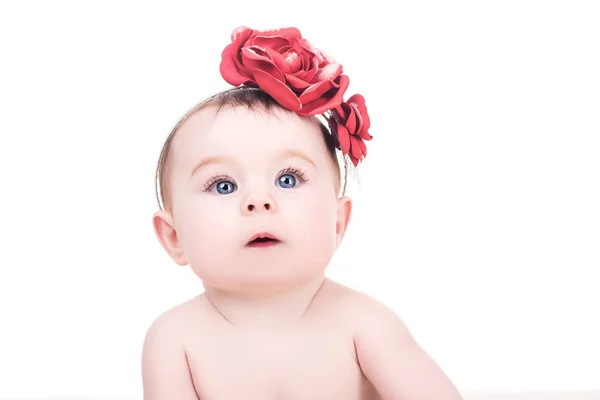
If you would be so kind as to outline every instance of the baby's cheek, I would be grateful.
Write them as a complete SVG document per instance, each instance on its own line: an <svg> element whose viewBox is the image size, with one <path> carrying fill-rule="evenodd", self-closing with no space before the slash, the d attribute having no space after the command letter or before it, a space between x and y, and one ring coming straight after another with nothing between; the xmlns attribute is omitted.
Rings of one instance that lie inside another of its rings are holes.
<svg viewBox="0 0 600 400"><path fill-rule="evenodd" d="M214 286L222 286L232 267L237 264L234 255L238 253L233 251L237 239L225 230L226 225L221 224L216 221L211 221L210 223L204 224L196 224L186 233L186 246L185 251L189 266L192 270L201 280Z"/></svg>
<svg viewBox="0 0 600 400"><path fill-rule="evenodd" d="M230 229L223 219L218 217L219 213L207 213L197 212L189 214L181 233L181 239L184 251L190 264L212 264L211 260L222 256L230 252L231 249L224 248L229 244L231 246L232 241Z"/></svg>
<svg viewBox="0 0 600 400"><path fill-rule="evenodd" d="M296 216L298 219L297 226L302 227L303 241L305 241L307 246L314 248L316 247L325 250L334 245L335 241L336 219L335 221L336 212L332 206L321 201L313 203L307 212Z"/></svg>

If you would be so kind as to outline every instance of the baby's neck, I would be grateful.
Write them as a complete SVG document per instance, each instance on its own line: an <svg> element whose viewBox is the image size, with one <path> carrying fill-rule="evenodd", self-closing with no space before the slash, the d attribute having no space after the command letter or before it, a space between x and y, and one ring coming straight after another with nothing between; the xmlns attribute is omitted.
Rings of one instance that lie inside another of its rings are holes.
<svg viewBox="0 0 600 400"><path fill-rule="evenodd" d="M326 280L323 274L305 283L289 289L267 293L256 293L244 295L228 292L205 285L205 296L219 314L230 324L234 326L248 328L265 328L288 327L298 322L307 312Z"/></svg>

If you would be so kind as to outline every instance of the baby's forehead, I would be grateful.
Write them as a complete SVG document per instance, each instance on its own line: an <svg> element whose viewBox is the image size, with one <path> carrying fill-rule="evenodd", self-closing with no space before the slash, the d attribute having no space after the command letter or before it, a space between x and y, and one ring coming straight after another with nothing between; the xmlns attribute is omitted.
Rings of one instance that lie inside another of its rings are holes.
<svg viewBox="0 0 600 400"><path fill-rule="evenodd" d="M310 157L321 161L326 160L327 153L321 130L317 121L288 111L276 108L264 110L239 106L223 108L218 110L214 107L207 107L191 115L179 129L173 140L172 157L184 167L189 163L197 162L199 158L217 155L225 155L241 158L245 156L265 157L282 151L306 153Z"/></svg>

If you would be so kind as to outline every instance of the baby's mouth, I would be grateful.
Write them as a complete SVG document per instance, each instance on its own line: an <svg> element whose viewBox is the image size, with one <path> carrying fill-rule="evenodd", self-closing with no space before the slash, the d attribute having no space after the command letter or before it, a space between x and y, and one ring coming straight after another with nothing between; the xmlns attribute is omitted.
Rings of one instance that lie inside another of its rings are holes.
<svg viewBox="0 0 600 400"><path fill-rule="evenodd" d="M256 235L251 238L246 245L248 247L268 247L273 246L282 242L274 236L268 233L262 233Z"/></svg>

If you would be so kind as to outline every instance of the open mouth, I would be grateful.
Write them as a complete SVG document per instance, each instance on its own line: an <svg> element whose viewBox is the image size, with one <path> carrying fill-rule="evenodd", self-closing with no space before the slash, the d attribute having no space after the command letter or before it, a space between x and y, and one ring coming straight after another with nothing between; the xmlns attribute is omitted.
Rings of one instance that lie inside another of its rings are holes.
<svg viewBox="0 0 600 400"><path fill-rule="evenodd" d="M266 233L263 233L253 236L246 246L249 247L267 247L275 245L281 242L276 237L270 234Z"/></svg>

